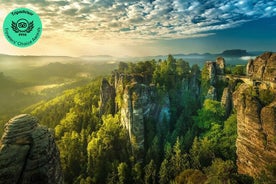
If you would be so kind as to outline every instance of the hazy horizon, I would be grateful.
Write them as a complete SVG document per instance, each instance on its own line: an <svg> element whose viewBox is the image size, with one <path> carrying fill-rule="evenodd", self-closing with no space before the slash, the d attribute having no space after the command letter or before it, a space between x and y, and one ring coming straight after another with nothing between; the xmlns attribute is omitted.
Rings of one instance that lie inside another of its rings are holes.
<svg viewBox="0 0 276 184"><path fill-rule="evenodd" d="M120 56L116 56L107 54L103 55L83 55L75 56L57 55L35 55L31 54L27 55L16 55L10 54L0 53L0 57L2 56L21 57L65 57L76 58L95 57L102 57L109 58L107 57L114 58L135 58L151 57L166 56L172 53L161 53L157 55L153 55L135 56L126 56L128 55ZM246 50L248 54L249 53L253 53L258 52L258 53L269 52L276 52L273 50L255 50L237 49L228 49L213 53L207 52L198 52L180 53L175 53L171 55L187 55L185 56L193 55L197 55L195 54L202 55L206 54L217 55L222 54L223 51L230 50Z"/></svg>

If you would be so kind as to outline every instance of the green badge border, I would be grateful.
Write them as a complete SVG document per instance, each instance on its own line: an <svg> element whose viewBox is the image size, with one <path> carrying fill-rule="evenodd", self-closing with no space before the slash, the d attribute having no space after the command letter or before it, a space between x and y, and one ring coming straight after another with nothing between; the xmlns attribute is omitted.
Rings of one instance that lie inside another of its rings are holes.
<svg viewBox="0 0 276 184"><path fill-rule="evenodd" d="M42 26L42 22L38 14L34 11L28 8L22 7L21 8L17 8L9 12L5 18L3 22L3 33L6 40L11 44L15 46L20 48L24 48L29 47L35 44L40 38L42 34L43 27ZM18 29L17 22L20 19L26 19L29 23L27 28L33 28L26 31L22 31ZM30 17L33 16L35 17Z"/></svg>

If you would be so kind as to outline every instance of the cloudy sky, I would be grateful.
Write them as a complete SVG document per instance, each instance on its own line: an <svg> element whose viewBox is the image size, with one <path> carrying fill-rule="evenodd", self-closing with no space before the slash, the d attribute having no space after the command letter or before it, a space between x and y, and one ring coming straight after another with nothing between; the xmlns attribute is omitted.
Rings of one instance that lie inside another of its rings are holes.
<svg viewBox="0 0 276 184"><path fill-rule="evenodd" d="M270 0L162 0L79 0L75 1L71 0L1 0L0 9L0 26L2 24L5 17L10 11L16 8L23 7L29 8L38 13L42 21L43 27L43 32L39 41L34 45L28 48L17 48L11 45L5 40L1 26L0 42L0 53L18 55L66 55L70 56L93 55L136 56L158 55L161 54L192 53L196 52L201 53L209 52L214 53L220 52L226 49L232 49L239 48L253 51L258 50L264 51L265 50L276 51L276 0Z"/></svg>

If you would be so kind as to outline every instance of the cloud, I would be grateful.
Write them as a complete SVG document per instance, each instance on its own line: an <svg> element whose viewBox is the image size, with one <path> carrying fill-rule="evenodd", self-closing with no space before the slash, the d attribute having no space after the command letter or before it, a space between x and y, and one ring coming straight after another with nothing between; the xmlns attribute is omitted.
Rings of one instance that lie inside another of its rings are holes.
<svg viewBox="0 0 276 184"><path fill-rule="evenodd" d="M80 0L76 1L68 0L24 0L20 1L6 0L3 4L4 8L12 9L16 7L29 6L35 9L40 15L44 25L45 30L54 32L55 29L61 29L58 31L79 32L79 36L86 36L96 38L103 38L107 39L111 38L148 39L168 39L187 38L207 36L214 34L216 30L226 29L238 26L246 22L262 18L276 16L276 2L265 0L233 0L229 1L221 0L131 0Z"/></svg>

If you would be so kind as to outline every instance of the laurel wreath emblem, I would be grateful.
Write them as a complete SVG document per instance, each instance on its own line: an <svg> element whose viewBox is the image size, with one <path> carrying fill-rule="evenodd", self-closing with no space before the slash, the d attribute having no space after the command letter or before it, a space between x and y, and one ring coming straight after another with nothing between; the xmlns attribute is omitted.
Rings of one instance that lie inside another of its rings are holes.
<svg viewBox="0 0 276 184"><path fill-rule="evenodd" d="M12 22L11 28L12 28L14 32L18 33L22 33L26 32L29 33L33 30L34 26L34 24L32 20L29 24L28 22L28 26L27 29L23 31L19 29L17 23L13 21Z"/></svg>

